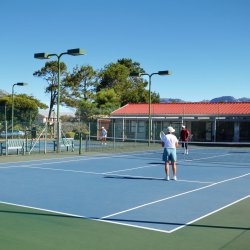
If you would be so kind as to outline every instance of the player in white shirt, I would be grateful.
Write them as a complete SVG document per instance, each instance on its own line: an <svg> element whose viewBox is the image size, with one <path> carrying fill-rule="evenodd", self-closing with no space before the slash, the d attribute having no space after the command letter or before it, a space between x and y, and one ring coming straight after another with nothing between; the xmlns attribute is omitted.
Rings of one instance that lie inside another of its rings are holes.
<svg viewBox="0 0 250 250"><path fill-rule="evenodd" d="M161 132L161 140L164 144L164 146L163 161L165 162L165 166L166 180L170 180L169 173L169 162L171 161L172 168L173 174L173 180L177 180L176 173L176 162L177 160L176 149L178 146L178 140L176 136L172 134L172 133L176 131L172 128L174 127L168 127L167 129L167 133L165 136L164 132Z"/></svg>

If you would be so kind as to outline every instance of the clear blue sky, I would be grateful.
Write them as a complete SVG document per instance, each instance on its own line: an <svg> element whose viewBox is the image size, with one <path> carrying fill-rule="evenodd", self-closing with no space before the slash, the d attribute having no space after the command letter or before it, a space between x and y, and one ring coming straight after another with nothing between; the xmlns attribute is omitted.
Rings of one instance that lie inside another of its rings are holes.
<svg viewBox="0 0 250 250"><path fill-rule="evenodd" d="M33 73L44 66L46 61L34 59L34 53L39 52L60 53L72 48L84 48L88 55L75 57L65 55L62 59L67 65L70 71L76 65L90 65L99 70L110 63L122 58L129 58L140 63L147 73L151 73L167 69L174 73L170 76L152 76L152 91L159 92L161 97L170 98L179 98L189 101L199 101L226 95L237 97L250 97L250 0L156 0L152 1L134 0L41 0L10 0L1 2L0 26L1 30L0 62L1 66L0 83L0 88L10 93L12 84L18 82L28 82L28 86L15 88L17 94L23 92L35 97L44 102L48 103L49 97L44 92L47 83L41 79L33 77Z"/></svg>

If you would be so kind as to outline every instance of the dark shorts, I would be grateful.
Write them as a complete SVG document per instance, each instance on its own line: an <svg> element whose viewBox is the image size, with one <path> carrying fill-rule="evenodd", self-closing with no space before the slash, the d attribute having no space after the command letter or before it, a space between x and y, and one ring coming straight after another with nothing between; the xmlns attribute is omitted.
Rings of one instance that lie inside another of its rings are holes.
<svg viewBox="0 0 250 250"><path fill-rule="evenodd" d="M171 161L175 161L176 163L177 159L176 150L175 148L164 148L163 156L162 158L164 162Z"/></svg>

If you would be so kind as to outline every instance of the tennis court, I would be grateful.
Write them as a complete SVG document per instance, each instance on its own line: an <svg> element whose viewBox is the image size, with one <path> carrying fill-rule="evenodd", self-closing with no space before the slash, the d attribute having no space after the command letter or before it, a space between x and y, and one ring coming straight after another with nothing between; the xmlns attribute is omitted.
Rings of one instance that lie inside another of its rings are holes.
<svg viewBox="0 0 250 250"><path fill-rule="evenodd" d="M90 219L101 227L117 226L123 230L135 230L146 237L158 234L166 240L166 237L172 237L186 230L190 230L195 223L201 225L202 221L234 208L247 201L249 206L250 188L250 148L229 148L210 147L206 148L191 146L189 155L184 155L182 149L178 149L177 181L165 181L164 166L161 159L162 149L133 152L99 154L90 156L80 156L11 162L0 163L0 196L1 206L9 206L21 209L33 209L45 213L53 213L66 217L70 216ZM249 233L249 215L242 213L241 217L245 225L230 225L229 227L242 230ZM128 249L123 247L117 248L102 248L91 248L93 249ZM108 236L112 241L112 236L116 239L115 232ZM172 249L178 249L173 244ZM223 249L221 248L206 248L210 249Z"/></svg>

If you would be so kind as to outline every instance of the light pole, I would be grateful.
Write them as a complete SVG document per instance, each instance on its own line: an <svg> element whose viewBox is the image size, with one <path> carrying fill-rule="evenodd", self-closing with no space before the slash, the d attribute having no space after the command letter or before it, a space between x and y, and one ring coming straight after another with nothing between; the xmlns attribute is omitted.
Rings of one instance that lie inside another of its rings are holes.
<svg viewBox="0 0 250 250"><path fill-rule="evenodd" d="M153 73L149 74L147 73L138 73L134 72L130 74L130 76L135 77L139 77L145 75L147 75L149 78L149 97L148 104L149 102L148 109L148 122L149 126L148 133L148 145L150 148L150 142L152 138L152 134L151 117L151 77L154 75L170 75L171 73L170 71L166 70L162 71L160 71Z"/></svg>
<svg viewBox="0 0 250 250"><path fill-rule="evenodd" d="M14 119L14 87L17 86L23 86L27 85L27 83L19 82L14 84L13 83L12 90L12 139L13 137L13 127L14 121L13 123Z"/></svg>
<svg viewBox="0 0 250 250"><path fill-rule="evenodd" d="M58 69L58 88L57 93L58 91L57 98L57 153L59 153L61 148L60 144L61 142L61 135L60 116L60 91L61 93L60 86L60 58L64 55L70 55L74 56L83 55L87 53L82 49L78 48L76 49L70 49L66 51L68 52L64 52L60 54L39 53L34 54L34 58L39 59L49 59L54 56L57 57Z"/></svg>

